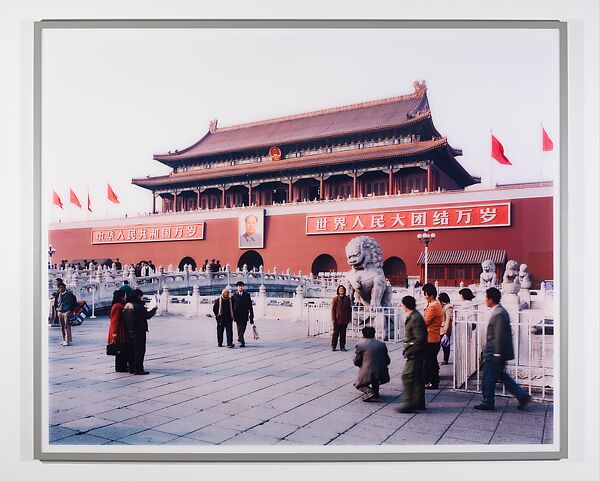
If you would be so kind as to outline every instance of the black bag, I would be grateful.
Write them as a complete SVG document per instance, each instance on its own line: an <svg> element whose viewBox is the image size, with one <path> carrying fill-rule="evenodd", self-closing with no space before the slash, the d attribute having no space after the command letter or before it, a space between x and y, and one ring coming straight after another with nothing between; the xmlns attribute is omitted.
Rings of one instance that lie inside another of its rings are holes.
<svg viewBox="0 0 600 481"><path fill-rule="evenodd" d="M124 353L125 347L123 344L117 343L110 343L112 344L107 344L106 349L106 354L112 356L120 355L120 354Z"/></svg>

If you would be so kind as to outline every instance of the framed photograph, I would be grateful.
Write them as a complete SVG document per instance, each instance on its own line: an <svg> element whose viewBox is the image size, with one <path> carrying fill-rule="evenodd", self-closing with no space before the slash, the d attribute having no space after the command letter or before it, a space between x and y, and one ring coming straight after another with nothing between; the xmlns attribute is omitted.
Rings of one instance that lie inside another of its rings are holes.
<svg viewBox="0 0 600 481"><path fill-rule="evenodd" d="M239 249L264 248L264 210L258 210L246 211L239 216Z"/></svg>
<svg viewBox="0 0 600 481"><path fill-rule="evenodd" d="M35 456L42 460L152 460L158 452L165 461L371 461L563 459L567 454L567 320L565 243L567 143L566 102L566 24L559 21L470 23L378 21L239 21L82 22L43 21L36 24L36 163L40 188L37 238L40 306L34 321L36 363Z"/></svg>

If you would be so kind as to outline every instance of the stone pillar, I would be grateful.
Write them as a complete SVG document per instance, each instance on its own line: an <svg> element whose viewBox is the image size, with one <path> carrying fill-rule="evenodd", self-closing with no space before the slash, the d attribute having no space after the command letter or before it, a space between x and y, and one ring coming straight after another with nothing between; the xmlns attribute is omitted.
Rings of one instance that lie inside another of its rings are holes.
<svg viewBox="0 0 600 481"><path fill-rule="evenodd" d="M164 314L168 313L169 295L169 289L166 287L164 287L160 296L159 311L161 314L166 313Z"/></svg>
<svg viewBox="0 0 600 481"><path fill-rule="evenodd" d="M295 296L293 302L293 310L294 308L293 316L293 320L299 321L303 320L303 289L301 285L298 285L295 292Z"/></svg>
<svg viewBox="0 0 600 481"><path fill-rule="evenodd" d="M518 297L521 304L525 304L527 309L531 309L531 296L530 289L528 288L521 288L518 294Z"/></svg>
<svg viewBox="0 0 600 481"><path fill-rule="evenodd" d="M262 283L259 288L259 292L256 303L256 318L264 318L266 311L266 288Z"/></svg>
<svg viewBox="0 0 600 481"><path fill-rule="evenodd" d="M198 285L194 285L192 291L192 300L191 298L192 306L192 312L196 315L198 315L199 311L199 290Z"/></svg>

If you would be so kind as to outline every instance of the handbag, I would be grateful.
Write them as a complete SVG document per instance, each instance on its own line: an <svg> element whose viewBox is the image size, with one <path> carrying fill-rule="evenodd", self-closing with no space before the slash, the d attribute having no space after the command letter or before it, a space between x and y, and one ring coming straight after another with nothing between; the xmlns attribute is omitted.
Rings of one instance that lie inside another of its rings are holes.
<svg viewBox="0 0 600 481"><path fill-rule="evenodd" d="M253 325L253 339L257 340L259 337L258 331L256 325Z"/></svg>
<svg viewBox="0 0 600 481"><path fill-rule="evenodd" d="M124 344L113 342L115 343L107 344L106 349L106 354L110 356L115 356L124 353L125 348Z"/></svg>
<svg viewBox="0 0 600 481"><path fill-rule="evenodd" d="M444 334L441 339L441 346L445 348L446 348L450 346L450 341L449 337L445 334Z"/></svg>

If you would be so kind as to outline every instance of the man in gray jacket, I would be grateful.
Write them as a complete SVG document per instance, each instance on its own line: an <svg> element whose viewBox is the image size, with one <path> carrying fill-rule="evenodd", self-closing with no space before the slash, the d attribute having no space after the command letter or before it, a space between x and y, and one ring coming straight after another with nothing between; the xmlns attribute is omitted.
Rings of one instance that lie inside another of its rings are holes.
<svg viewBox="0 0 600 481"><path fill-rule="evenodd" d="M500 305L501 293L497 288L492 287L486 290L486 304L491 310L486 336L486 342L483 353L482 376L482 386L483 402L473 408L480 410L495 410L495 391L497 379L502 381L508 391L516 397L519 401L518 409L523 410L532 399L527 393L505 370L507 361L514 359L514 354L510 321L507 311Z"/></svg>
<svg viewBox="0 0 600 481"><path fill-rule="evenodd" d="M390 360L386 345L381 341L374 339L375 335L375 327L367 326L362 329L364 339L358 342L355 348L354 364L360 368L354 386L365 394L363 401L370 402L379 398L379 386L390 381L388 367Z"/></svg>

